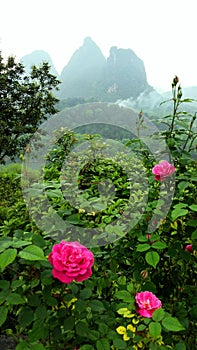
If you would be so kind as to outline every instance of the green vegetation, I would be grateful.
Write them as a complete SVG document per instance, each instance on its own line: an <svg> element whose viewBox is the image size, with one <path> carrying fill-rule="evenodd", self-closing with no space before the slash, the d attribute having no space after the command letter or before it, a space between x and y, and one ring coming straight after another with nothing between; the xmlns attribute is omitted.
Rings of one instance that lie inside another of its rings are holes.
<svg viewBox="0 0 197 350"><path fill-rule="evenodd" d="M172 114L162 118L161 122L166 122L166 131L157 131L169 148L171 157L168 161L175 164L176 172L160 182L155 180L152 170L156 163L153 156L142 141L137 138L121 142L129 150L125 154L119 150L111 157L107 157L104 151L108 145L99 142L101 136L62 130L53 149L48 153L45 166L42 170L42 183L37 180L38 173L34 170L26 177L23 169L23 193L21 187L19 165L2 166L0 170L0 277L0 320L1 334L12 337L17 341L16 350L47 350L51 349L86 350L141 350L195 350L197 345L197 288L196 284L197 264L196 260L197 244L197 179L195 114L180 112L180 104L192 102L183 100L176 76L172 84ZM95 258L92 276L84 281L65 284L52 277L52 268L47 258L55 244L62 239L68 241L80 239L93 253ZM136 308L136 294L143 291L153 292L162 303L162 307L155 310L151 317L141 317ZM81 166L81 157L74 154L73 146L82 146L84 142L89 142L90 147L83 152L87 158L87 162ZM50 220L52 211L68 226L53 226ZM138 121L139 133L143 125L143 117L140 112ZM99 235L92 235L93 230L98 230ZM103 155L100 159L96 156L98 151ZM150 231L150 223L156 226ZM44 214L42 204L46 202ZM37 197L33 201L33 196L36 191ZM168 203L173 192L172 202ZM164 218L166 206L168 210ZM74 199L70 199L73 192ZM25 196L28 206L24 201Z"/></svg>
<svg viewBox="0 0 197 350"><path fill-rule="evenodd" d="M9 57L5 64L2 56L0 52L0 113L1 117L0 128L0 142L1 146L0 153L0 164L10 159L13 160L18 156L27 144L29 140L36 130L42 121L57 112L55 105L58 101L53 94L53 90L57 88L59 82L56 77L49 72L50 68L48 63L43 63L43 65L39 67L33 66L29 75L26 75L24 67L21 63L17 63L13 57Z"/></svg>

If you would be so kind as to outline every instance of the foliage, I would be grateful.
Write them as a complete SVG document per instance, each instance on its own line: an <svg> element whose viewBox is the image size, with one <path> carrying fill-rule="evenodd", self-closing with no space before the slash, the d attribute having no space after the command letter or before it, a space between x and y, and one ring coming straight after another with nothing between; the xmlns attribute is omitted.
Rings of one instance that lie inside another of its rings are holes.
<svg viewBox="0 0 197 350"><path fill-rule="evenodd" d="M33 66L29 75L26 75L23 65L21 63L17 63L13 57L8 57L7 62L4 63L2 55L0 53L0 112L1 116L0 133L0 141L1 145L0 158L0 163L4 162L6 157L10 158L12 161L22 151L27 144L29 139L36 130L38 126L43 120L57 112L55 105L58 100L54 97L53 92L55 88L56 90L59 83L56 77L49 72L50 68L48 63L44 63L39 67Z"/></svg>
<svg viewBox="0 0 197 350"><path fill-rule="evenodd" d="M173 184L170 176L168 181L164 180L160 191L161 183L155 180L152 172L155 162L143 143L132 140L128 146L133 152L131 157L118 151L111 160L104 155L98 160L94 155L105 150L100 149L99 136L74 134L66 129L59 136L56 146L48 155L43 175L42 188L33 188L40 193L37 201L32 202L32 211L39 212L44 188L51 206L44 214L49 221L49 213L52 207L65 221L70 221L78 227L97 227L104 233L110 223L109 235L116 231L119 238L103 246L96 245L91 248L95 258L92 276L84 282L64 284L51 276L52 268L47 258L58 239L50 233L50 221L48 233L37 227L29 214L22 198L22 194L16 172L9 175L9 182L2 182L1 189L5 186L5 195L1 200L1 208L6 207L0 229L0 319L1 333L15 338L18 344L16 350L28 349L117 350L121 349L182 350L195 350L197 343L197 306L196 281L197 265L196 261L197 241L197 183L196 161L194 156L195 146L195 129L192 122L194 116L187 115L184 135L183 126L179 127L180 116L176 107L172 115L165 118L169 124L165 132L160 133L168 143L176 169L174 194L170 209L164 219L162 215L166 205L163 199L167 200ZM87 151L87 159L91 160L82 167L78 175L78 187L70 187L76 194L76 203L72 206L66 198L66 187L72 183L72 159L68 157L74 145L83 143L85 139L91 139L91 146ZM162 307L155 310L151 318L140 316L136 310L135 295L143 291L153 292L162 303ZM120 229L120 225L113 225L115 218L121 220L123 212L130 206L128 221L138 218L135 225L124 233ZM98 190L98 182L105 185L105 195L110 188L105 209L98 206L99 198L102 194L102 188ZM148 232L148 225L156 209L158 213L158 221L153 232ZM139 179L141 172L143 177L147 176L149 186L146 201L144 197L144 189ZM173 105L181 103L180 91L175 84L173 88ZM88 203L94 201L95 208L94 213L88 211ZM64 160L67 157L69 171L65 172ZM192 244L192 251L188 252L185 248L187 244ZM131 189L128 179L130 175L133 180ZM9 174L5 172L0 175L2 179ZM84 204L84 198L87 198L87 209ZM32 170L32 179L37 176ZM115 188L113 199L111 188ZM110 182L101 182L107 178ZM61 186L62 180L65 188ZM31 201L31 188L29 195Z"/></svg>

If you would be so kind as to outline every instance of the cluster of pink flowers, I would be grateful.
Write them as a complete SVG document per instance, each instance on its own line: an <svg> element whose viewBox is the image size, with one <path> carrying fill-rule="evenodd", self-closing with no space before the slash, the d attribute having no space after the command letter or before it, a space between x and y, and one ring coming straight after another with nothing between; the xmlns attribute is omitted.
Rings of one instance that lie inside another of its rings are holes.
<svg viewBox="0 0 197 350"><path fill-rule="evenodd" d="M170 175L174 173L176 169L175 169L174 165L171 164L164 160L157 164L153 167L152 172L155 176L155 180L158 180L163 181Z"/></svg>
<svg viewBox="0 0 197 350"><path fill-rule="evenodd" d="M162 307L162 303L161 302L153 293L148 291L143 291L145 292L140 292L136 294L135 298L136 302L136 310L140 315L141 316L148 318L151 318L154 311Z"/></svg>
<svg viewBox="0 0 197 350"><path fill-rule="evenodd" d="M73 281L80 282L89 278L92 274L92 267L94 263L94 258L93 253L84 246L77 242L65 242L64 240L59 243L54 245L51 252L48 257L49 262L53 267L52 273L53 277L58 279L62 282L67 284L73 282Z"/></svg>

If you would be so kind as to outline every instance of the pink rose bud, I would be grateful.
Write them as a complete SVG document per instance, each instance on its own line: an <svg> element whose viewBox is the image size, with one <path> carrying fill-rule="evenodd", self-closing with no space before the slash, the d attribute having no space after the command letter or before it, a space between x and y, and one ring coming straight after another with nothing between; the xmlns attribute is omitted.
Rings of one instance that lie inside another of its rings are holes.
<svg viewBox="0 0 197 350"><path fill-rule="evenodd" d="M88 278L93 274L91 269L94 262L94 258L93 253L84 246L77 242L66 242L62 240L60 243L54 245L51 252L48 257L49 262L53 267L52 273L53 277L59 279L61 282L69 284L73 281L80 282Z"/></svg>
<svg viewBox="0 0 197 350"><path fill-rule="evenodd" d="M141 275L143 279L146 279L148 275L148 273L145 269L144 271L141 271Z"/></svg>
<svg viewBox="0 0 197 350"><path fill-rule="evenodd" d="M162 307L162 303L161 302L153 293L148 291L144 291L136 294L135 298L137 306L136 305L136 310L140 315L141 316L149 318L151 318L154 311L157 309Z"/></svg>
<svg viewBox="0 0 197 350"><path fill-rule="evenodd" d="M188 244L190 245L186 245L185 250L189 252L191 255L192 251L193 253L192 244Z"/></svg>
<svg viewBox="0 0 197 350"><path fill-rule="evenodd" d="M174 166L166 161L161 161L161 162L153 167L152 172L155 176L155 180L159 180L161 181L165 180L165 178L174 173L176 169L175 168Z"/></svg>
<svg viewBox="0 0 197 350"><path fill-rule="evenodd" d="M148 239L152 238L151 237L151 234L147 234L146 237Z"/></svg>

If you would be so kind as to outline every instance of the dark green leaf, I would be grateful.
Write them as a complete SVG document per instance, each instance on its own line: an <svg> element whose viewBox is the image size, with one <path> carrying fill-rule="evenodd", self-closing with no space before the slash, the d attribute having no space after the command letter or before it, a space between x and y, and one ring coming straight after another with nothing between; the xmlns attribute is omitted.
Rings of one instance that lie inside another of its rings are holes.
<svg viewBox="0 0 197 350"><path fill-rule="evenodd" d="M0 306L0 328L6 320L8 312L8 308L5 306Z"/></svg>

